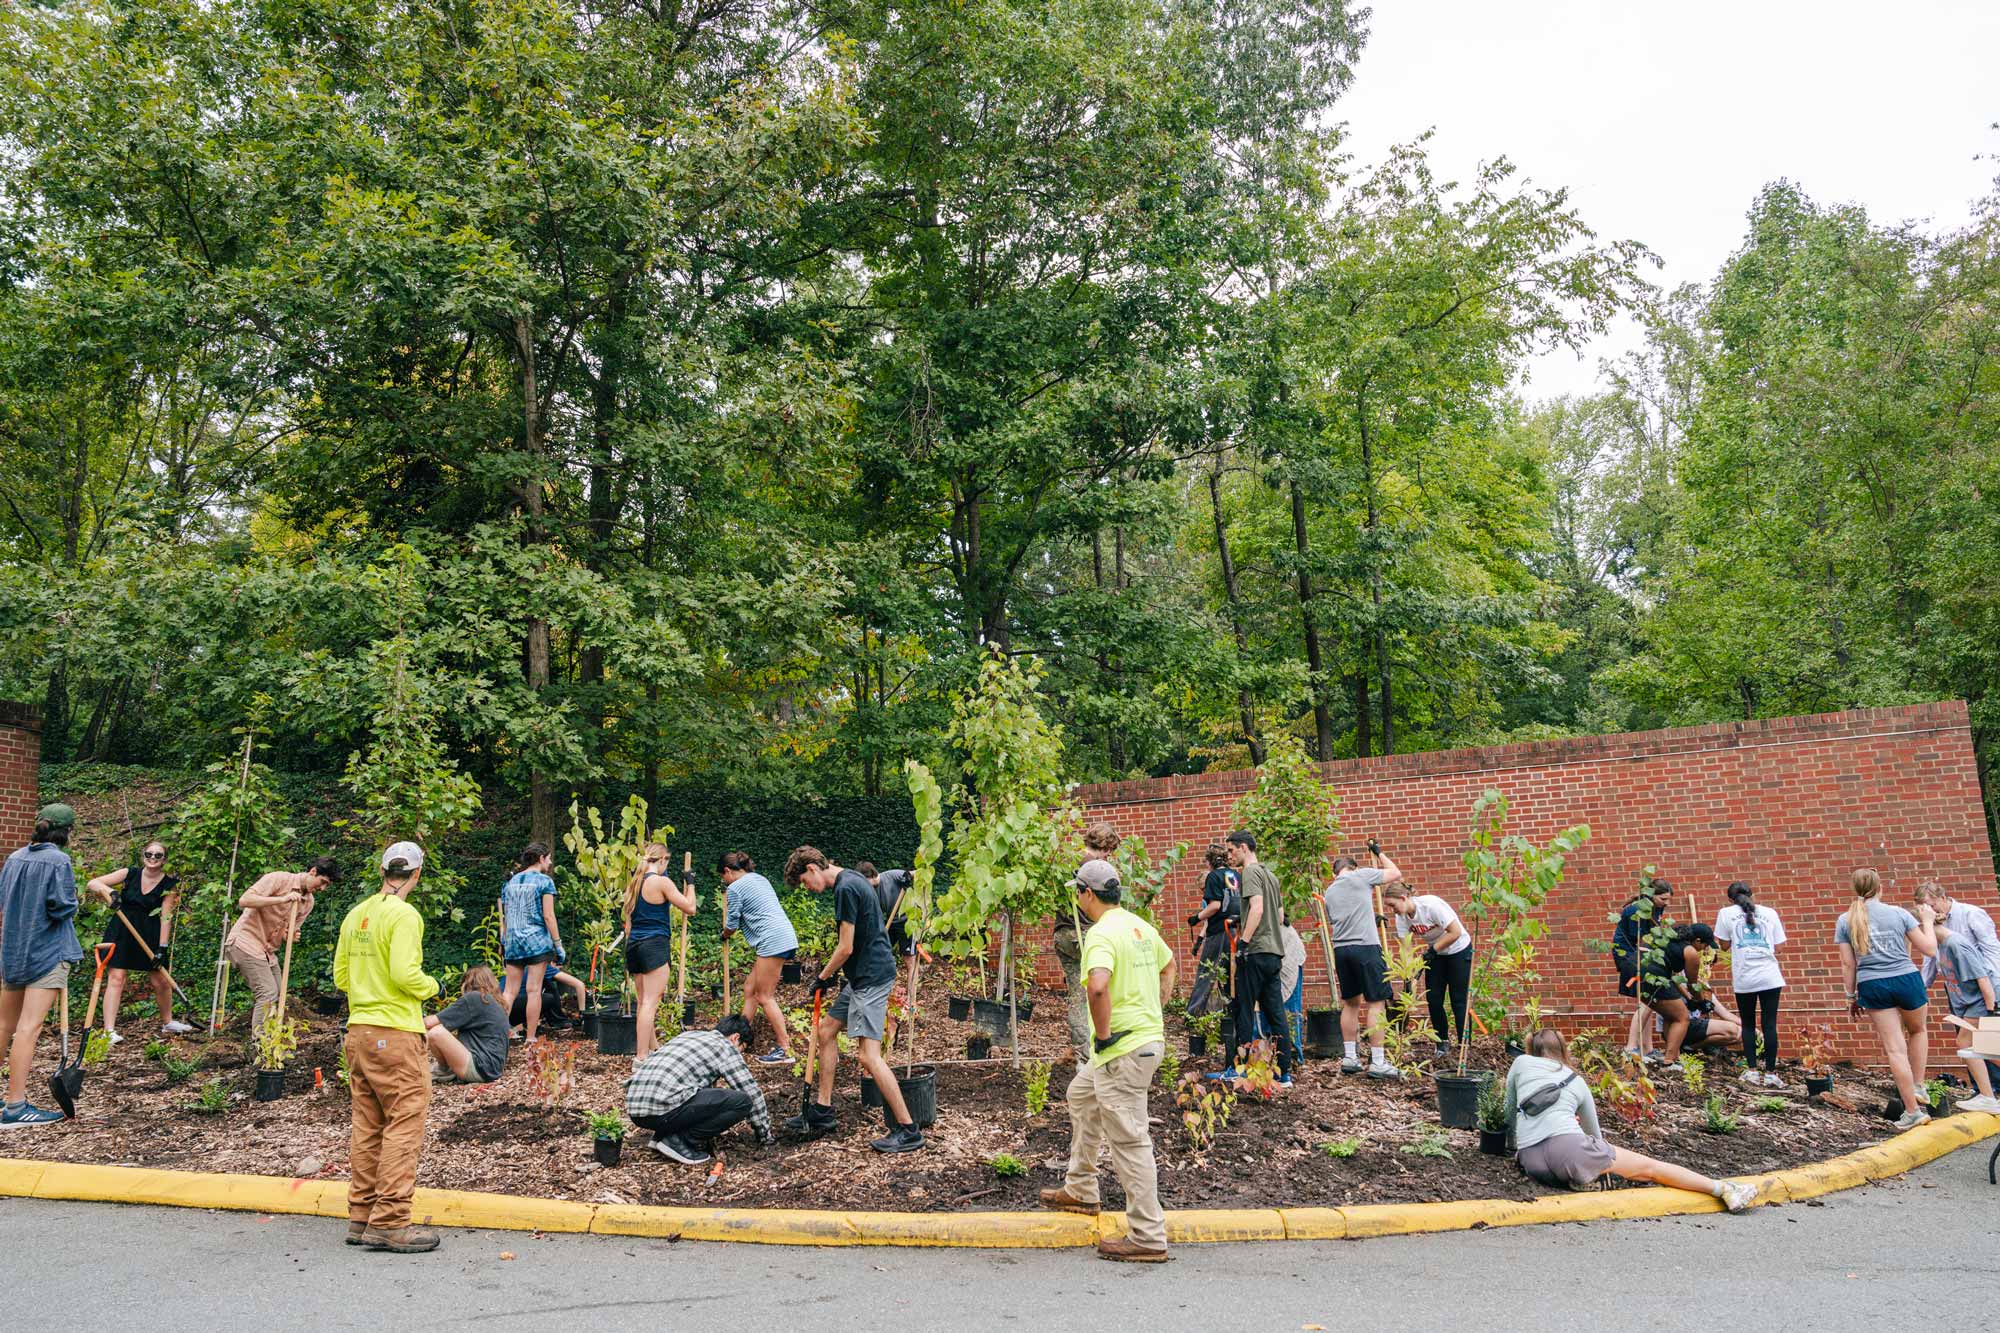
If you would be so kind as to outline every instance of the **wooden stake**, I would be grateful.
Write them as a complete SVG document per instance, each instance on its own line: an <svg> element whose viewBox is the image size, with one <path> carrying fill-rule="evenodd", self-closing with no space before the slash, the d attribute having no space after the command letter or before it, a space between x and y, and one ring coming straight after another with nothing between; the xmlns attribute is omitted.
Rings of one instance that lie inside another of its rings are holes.
<svg viewBox="0 0 2000 1333"><path fill-rule="evenodd" d="M234 888L240 842L241 813L239 800L225 891L225 903L211 1003L211 1011L208 1028L211 1039L218 1034L226 1006L230 967L226 952L226 943L232 924L231 914L236 910ZM246 734L239 780L239 797L246 788L254 738L254 734Z"/></svg>
<svg viewBox="0 0 2000 1333"><path fill-rule="evenodd" d="M1315 892L1314 899L1321 926L1321 938L1328 974L1329 993L1337 1009L1341 999L1337 984L1337 974L1331 937L1330 919L1323 898Z"/></svg>
<svg viewBox="0 0 2000 1333"><path fill-rule="evenodd" d="M277 1022L282 1026L287 1005L289 988L289 973L292 957L293 939L296 931L298 904L295 899L289 906L284 958L281 970L280 985L280 994L277 1011Z"/></svg>
<svg viewBox="0 0 2000 1333"><path fill-rule="evenodd" d="M678 961L676 991L677 1003L684 1003L686 995L686 961L690 916L684 913L681 918L678 946ZM691 876L691 851L684 851L684 888L692 895L694 891Z"/></svg>

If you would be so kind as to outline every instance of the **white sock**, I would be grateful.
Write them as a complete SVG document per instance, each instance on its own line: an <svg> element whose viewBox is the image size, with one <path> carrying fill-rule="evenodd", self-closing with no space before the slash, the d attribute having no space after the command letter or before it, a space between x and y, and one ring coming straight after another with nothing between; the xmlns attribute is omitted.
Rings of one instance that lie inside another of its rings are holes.
<svg viewBox="0 0 2000 1333"><path fill-rule="evenodd" d="M1379 1066L1386 1065L1385 1048L1381 1046L1371 1046L1370 1051L1372 1064Z"/></svg>
<svg viewBox="0 0 2000 1333"><path fill-rule="evenodd" d="M1713 1196L1719 1199L1723 1197L1724 1189L1724 1183L1718 1180L1714 1185L1711 1192Z"/></svg>
<svg viewBox="0 0 2000 1333"><path fill-rule="evenodd" d="M1346 1041L1344 1044L1344 1054L1346 1059L1353 1060L1358 1058L1358 1043L1355 1041Z"/></svg>

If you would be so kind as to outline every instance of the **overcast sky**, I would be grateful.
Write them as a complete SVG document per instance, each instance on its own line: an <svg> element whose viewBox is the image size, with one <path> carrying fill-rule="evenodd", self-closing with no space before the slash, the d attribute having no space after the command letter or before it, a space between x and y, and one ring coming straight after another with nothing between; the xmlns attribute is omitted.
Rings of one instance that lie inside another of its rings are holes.
<svg viewBox="0 0 2000 1333"><path fill-rule="evenodd" d="M2000 131L2000 0L1905 0L1888 4L1825 0L1375 0L1368 41L1341 109L1359 165L1377 160L1386 146L1434 127L1433 156L1441 174L1465 178L1478 161L1504 155L1538 186L1567 186L1584 219L1602 236L1640 239L1665 261L1654 277L1662 286L1709 280L1742 239L1745 212L1763 184L1782 176L1797 182L1818 202L1857 202L1878 222L1927 219L1943 228L1963 224L1999 174ZM1533 398L1594 389L1599 359L1638 345L1629 323L1578 358L1564 351L1536 361L1527 390Z"/></svg>

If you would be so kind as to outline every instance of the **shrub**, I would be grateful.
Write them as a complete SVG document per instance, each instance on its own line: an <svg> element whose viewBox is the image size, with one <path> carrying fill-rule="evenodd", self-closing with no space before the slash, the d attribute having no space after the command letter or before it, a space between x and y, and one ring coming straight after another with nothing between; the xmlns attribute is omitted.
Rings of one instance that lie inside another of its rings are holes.
<svg viewBox="0 0 2000 1333"><path fill-rule="evenodd" d="M1754 1100L1753 1107L1758 1111L1764 1113L1782 1113L1788 1110L1792 1104L1786 1099L1778 1096L1764 1096Z"/></svg>
<svg viewBox="0 0 2000 1333"><path fill-rule="evenodd" d="M1499 1079L1490 1080L1480 1091L1477 1104L1477 1119L1481 1129L1490 1132L1504 1132L1509 1128L1504 1085Z"/></svg>
<svg viewBox="0 0 2000 1333"><path fill-rule="evenodd" d="M1027 1173L1027 1167L1019 1158L1010 1153L1000 1152L990 1158L988 1164L999 1178L1024 1177Z"/></svg>
<svg viewBox="0 0 2000 1333"><path fill-rule="evenodd" d="M589 1129L594 1138L605 1140L621 1140L627 1134L624 1118L619 1113L608 1111L586 1112L586 1118Z"/></svg>
<svg viewBox="0 0 2000 1333"><path fill-rule="evenodd" d="M1026 1110L1030 1117L1039 1116L1046 1108L1048 1102L1051 1065L1046 1061L1030 1061L1023 1066L1023 1074Z"/></svg>
<svg viewBox="0 0 2000 1333"><path fill-rule="evenodd" d="M1704 1095L1706 1066L1699 1056L1692 1053L1684 1053L1679 1058L1676 1066L1687 1092L1696 1096Z"/></svg>
<svg viewBox="0 0 2000 1333"><path fill-rule="evenodd" d="M1708 1096L1704 1106L1705 1117L1704 1128L1709 1132L1719 1134L1733 1133L1740 1125L1740 1118L1728 1112L1721 1093L1713 1093Z"/></svg>
<svg viewBox="0 0 2000 1333"><path fill-rule="evenodd" d="M1356 1155L1363 1143L1361 1136L1351 1136L1325 1142L1319 1145L1319 1151L1330 1158L1341 1160L1350 1159Z"/></svg>
<svg viewBox="0 0 2000 1333"><path fill-rule="evenodd" d="M220 1078L215 1078L208 1081L201 1089L195 1102L190 1105L190 1109L197 1114L213 1115L222 1113L227 1109L228 1095Z"/></svg>
<svg viewBox="0 0 2000 1333"><path fill-rule="evenodd" d="M1415 1139L1398 1147L1401 1153L1429 1158L1451 1159L1453 1155L1449 1148L1449 1138L1441 1127L1433 1125L1420 1126Z"/></svg>

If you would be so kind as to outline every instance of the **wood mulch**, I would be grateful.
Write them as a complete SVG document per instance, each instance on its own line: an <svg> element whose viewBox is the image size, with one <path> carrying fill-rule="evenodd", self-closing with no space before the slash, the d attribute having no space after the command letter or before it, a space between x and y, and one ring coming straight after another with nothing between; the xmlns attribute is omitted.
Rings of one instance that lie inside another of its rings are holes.
<svg viewBox="0 0 2000 1333"><path fill-rule="evenodd" d="M1059 996L1046 995L1021 1032L1024 1058L1052 1062L1045 1109L1027 1114L1024 1072L998 1051L991 1062L938 1065L940 1112L923 1152L883 1157L867 1146L882 1130L881 1112L860 1110L854 1061L839 1062L837 1135L812 1144L756 1147L745 1130L724 1137L721 1173L672 1165L650 1150L646 1132L633 1131L617 1167L598 1166L584 1121L586 1110L619 1109L630 1058L603 1055L574 1035L553 1038L554 1051L574 1058L575 1090L553 1100L535 1083L518 1045L501 1080L486 1086L438 1085L432 1102L419 1181L424 1186L612 1203L935 1211L1033 1209L1038 1189L1060 1183L1070 1132L1062 1094L1070 1073ZM1392 1085L1339 1074L1331 1061L1304 1064L1295 1087L1269 1100L1239 1097L1227 1127L1204 1156L1194 1153L1167 1086L1151 1096L1163 1200L1172 1208L1347 1204L1529 1197L1548 1192L1522 1176L1511 1159L1482 1155L1471 1131L1438 1130L1434 1085L1427 1077ZM306 1012L310 1024L278 1102L253 1101L254 1073L238 1041L183 1038L171 1043L177 1058L201 1060L192 1077L170 1084L161 1063L143 1054L145 1023L127 1019L128 1039L88 1074L78 1120L8 1141L8 1151L44 1159L270 1175L345 1178L349 1106L337 1070L339 1019ZM1889 1087L1879 1075L1843 1069L1835 1097L1809 1103L1791 1067L1784 1092L1750 1089L1737 1082L1733 1062L1711 1055L1706 1082L1742 1121L1731 1135L1704 1131L1702 1098L1687 1092L1677 1071L1657 1076L1661 1095L1653 1123L1625 1126L1606 1113L1606 1134L1621 1145L1719 1176L1763 1172L1836 1156L1894 1132L1879 1112ZM921 1050L934 1057L960 1054L972 1027L946 1019L942 999L922 1017ZM777 1122L799 1109L799 1072L753 1065ZM1169 1039L1185 1070L1213 1069L1217 1061L1185 1059L1185 1035L1175 1017ZM218 1080L227 1109L204 1114L195 1103L204 1086ZM1004 1153L1026 1166L1025 1175L998 1175L992 1163ZM1475 1065L1505 1067L1498 1048L1476 1051ZM1351 1156L1337 1158L1323 1149L1346 1139L1360 1140ZM56 1059L52 1036L38 1054L37 1076ZM1782 1096L1783 1111L1757 1111L1755 1100ZM1106 1172L1107 1204L1118 1207L1119 1194Z"/></svg>

